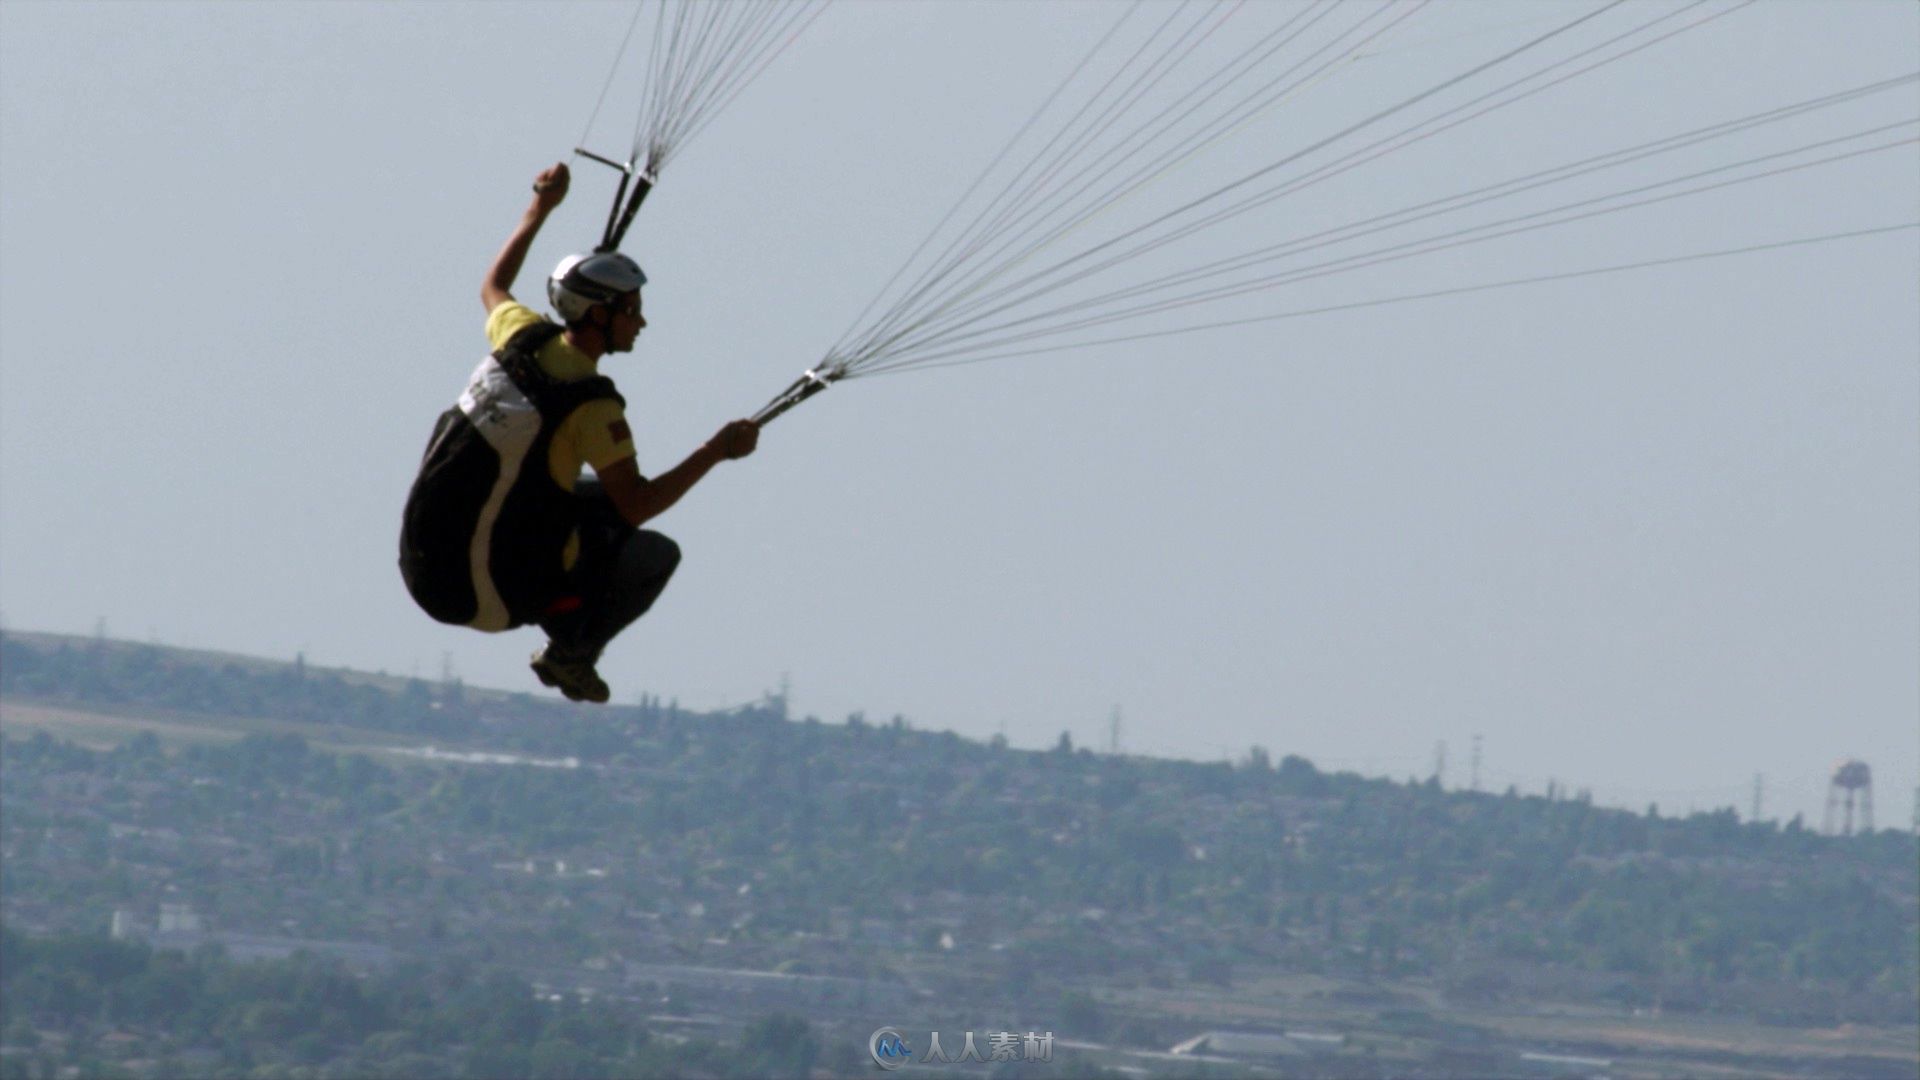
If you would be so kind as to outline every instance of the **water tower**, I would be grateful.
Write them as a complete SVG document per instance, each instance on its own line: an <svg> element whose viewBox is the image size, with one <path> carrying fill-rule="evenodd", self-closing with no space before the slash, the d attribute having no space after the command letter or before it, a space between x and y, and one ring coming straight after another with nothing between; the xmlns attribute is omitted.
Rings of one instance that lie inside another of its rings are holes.
<svg viewBox="0 0 1920 1080"><path fill-rule="evenodd" d="M1873 832L1871 771L1867 764L1854 758L1836 763L1830 782L1826 806L1824 831L1829 835L1853 835L1856 803L1859 807L1862 832ZM1841 822L1836 829L1836 811L1840 811Z"/></svg>

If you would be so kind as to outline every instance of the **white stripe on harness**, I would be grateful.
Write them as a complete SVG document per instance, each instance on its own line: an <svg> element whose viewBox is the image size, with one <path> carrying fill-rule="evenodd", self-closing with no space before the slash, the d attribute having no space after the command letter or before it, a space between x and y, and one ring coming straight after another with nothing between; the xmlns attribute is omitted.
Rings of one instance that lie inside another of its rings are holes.
<svg viewBox="0 0 1920 1080"><path fill-rule="evenodd" d="M457 405L500 457L500 471L482 508L469 547L469 566L476 599L476 614L467 626L489 633L509 629L511 616L490 574L491 536L507 496L517 480L526 457L541 428L541 418L536 408L492 355L482 361Z"/></svg>

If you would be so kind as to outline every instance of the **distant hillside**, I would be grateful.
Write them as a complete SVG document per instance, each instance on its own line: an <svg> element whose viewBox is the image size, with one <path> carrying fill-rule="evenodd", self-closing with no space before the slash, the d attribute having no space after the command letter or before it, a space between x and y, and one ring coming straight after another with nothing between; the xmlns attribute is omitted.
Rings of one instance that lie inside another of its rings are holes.
<svg viewBox="0 0 1920 1080"><path fill-rule="evenodd" d="M163 737L195 730L207 735L296 732L327 741L343 729L405 737L431 736L440 741L484 739L503 748L542 752L568 745L606 726L592 721L611 715L629 720L640 709L691 718L698 715L655 703L585 710L553 698L468 686L458 680L442 682L225 653L78 636L10 631L0 636L0 693L21 703L137 719L143 717L176 722L154 730ZM727 714L785 713L779 701L768 701L761 707Z"/></svg>
<svg viewBox="0 0 1920 1080"><path fill-rule="evenodd" d="M1236 765L1010 748L892 723L793 721L779 699L723 715L698 715L655 703L590 709L520 695L116 642L11 633L0 639L7 925L37 932L98 932L117 908L164 885L214 926L253 933L299 932L405 951L425 943L528 966L719 964L728 968L906 979L946 1000L1013 1003L1102 989L1080 1005L1086 1025L1122 1037L1114 994L1197 993L1307 976L1420 985L1425 1009L1568 1001L1616 1010L1763 1017L1779 1023L1912 1023L1920 993L1920 845L1899 831L1837 840L1719 812L1680 819L1598 808L1582 800L1471 793L1322 772L1301 757L1255 752ZM60 716L119 716L145 732L87 750L56 737ZM418 760L347 750L433 746L542 758L549 768ZM1445 1023L1400 1016L1406 1040L1444 1040Z"/></svg>
<svg viewBox="0 0 1920 1080"><path fill-rule="evenodd" d="M303 658L282 660L237 653L128 641L114 638L9 630L0 639L40 656L71 655L94 655L111 658L122 676L156 665L174 671L198 670L230 676L297 677L375 688L386 692L405 692L413 684L427 685L425 679L306 664ZM520 696L508 691L462 686L464 691L479 700L503 700Z"/></svg>

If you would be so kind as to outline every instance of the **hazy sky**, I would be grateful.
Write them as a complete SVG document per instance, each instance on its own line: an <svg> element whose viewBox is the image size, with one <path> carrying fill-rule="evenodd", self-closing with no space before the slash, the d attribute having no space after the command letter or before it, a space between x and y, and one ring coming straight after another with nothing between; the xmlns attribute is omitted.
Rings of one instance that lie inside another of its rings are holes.
<svg viewBox="0 0 1920 1080"><path fill-rule="evenodd" d="M1450 785L1465 784L1472 736L1484 735L1483 786L1588 786L1603 803L1748 810L1754 775L1766 776L1766 816L1819 812L1827 769L1845 755L1873 765L1881 823L1908 821L1920 775L1920 243L1913 233L1303 318L1067 354L844 384L769 427L756 457L723 467L656 525L683 545L686 563L659 605L601 664L621 702L652 692L701 709L751 700L790 677L795 709L837 721L853 710L1025 745L1103 745L1117 705L1127 750L1218 759L1262 746L1369 773L1425 775L1444 740ZM445 657L469 683L529 689L534 630L492 637L435 624L411 605L394 566L398 513L429 428L485 350L477 283L527 201L529 179L576 144L627 19L625 5L15 3L0 6L0 610L7 628L91 632L364 668L437 675ZM628 397L644 470L660 470L815 362L1119 7L897 1L837 4L672 165L626 243L652 276L639 351L606 364ZM1757 4L1403 157L1323 186L1304 212L1349 221L1405 202L1920 68L1920 5L1858 1ZM1519 242L1384 269L1350 287L1256 298L1269 312L1920 220L1920 157L1909 147ZM1584 5L1449 0L1240 145L1191 166L1202 179L1273 158L1273 144L1465 67ZM534 302L554 261L595 241L610 180L582 164L572 198L540 237L516 293ZM1914 118L1920 97L1910 85L1801 139Z"/></svg>

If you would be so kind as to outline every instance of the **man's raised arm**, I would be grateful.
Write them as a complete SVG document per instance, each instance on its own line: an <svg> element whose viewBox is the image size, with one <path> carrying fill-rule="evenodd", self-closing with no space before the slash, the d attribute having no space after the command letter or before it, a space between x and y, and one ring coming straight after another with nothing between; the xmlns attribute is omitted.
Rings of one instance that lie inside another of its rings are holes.
<svg viewBox="0 0 1920 1080"><path fill-rule="evenodd" d="M516 229L496 256L481 289L483 305L490 314L500 303L513 299L510 290L522 266L534 238L547 217L563 200L568 190L570 174L566 163L557 163L537 176L533 184L534 198Z"/></svg>

